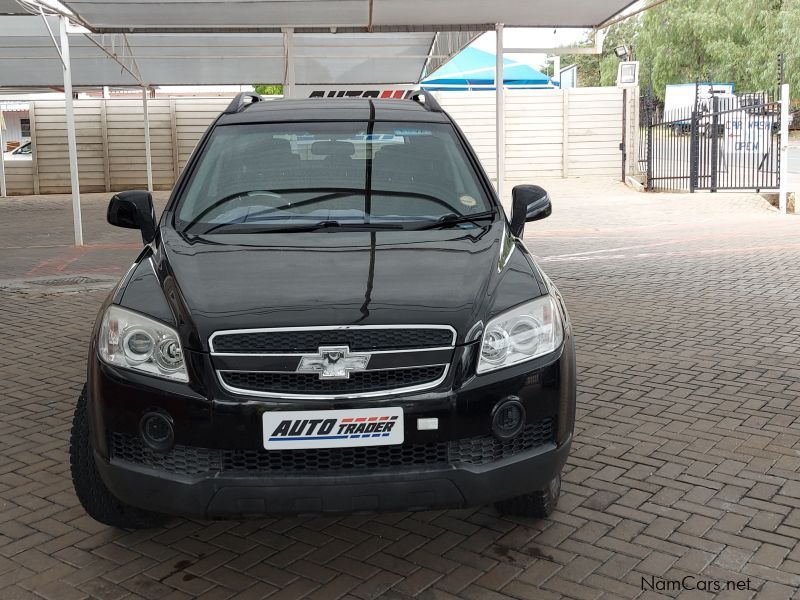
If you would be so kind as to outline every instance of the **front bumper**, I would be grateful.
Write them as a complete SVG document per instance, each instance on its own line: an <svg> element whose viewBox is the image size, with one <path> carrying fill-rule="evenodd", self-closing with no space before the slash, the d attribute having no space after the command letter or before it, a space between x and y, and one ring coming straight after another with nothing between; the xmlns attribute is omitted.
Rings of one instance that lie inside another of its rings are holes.
<svg viewBox="0 0 800 600"><path fill-rule="evenodd" d="M160 380L103 364L92 350L89 364L89 415L97 466L103 480L114 495L130 505L168 514L206 518L244 517L271 514L311 514L431 509L482 505L542 489L562 470L569 451L575 416L575 369L573 340L569 335L561 349L552 355L482 376L472 376L468 347L457 348L452 377L439 388L411 395L330 401L281 400L231 396L217 386L207 355L189 356L193 385ZM489 451L490 459L473 462L446 454L431 463L394 466L388 462L377 468L296 469L227 468L223 461L192 472L179 457L166 468L160 459L127 456L114 450L114 435L138 440L140 419L145 412L155 410L169 413L174 421L176 447L194 449L204 456L264 456L261 416L265 410L315 410L333 408L403 407L406 443L427 447L473 440L498 446L491 433L491 413L496 404L510 395L517 396L526 408L527 422L531 429L550 421L553 432L531 444L516 444L511 451ZM441 427L436 431L417 431L417 418L437 417Z"/></svg>
<svg viewBox="0 0 800 600"><path fill-rule="evenodd" d="M552 444L479 467L452 467L369 471L356 474L323 476L315 475L263 477L242 477L230 476L195 479L131 464L96 458L101 477L114 495L132 505L162 513L201 518L232 518L255 517L270 514L315 515L319 514L422 510L484 505L544 488L564 467L572 438L558 447Z"/></svg>

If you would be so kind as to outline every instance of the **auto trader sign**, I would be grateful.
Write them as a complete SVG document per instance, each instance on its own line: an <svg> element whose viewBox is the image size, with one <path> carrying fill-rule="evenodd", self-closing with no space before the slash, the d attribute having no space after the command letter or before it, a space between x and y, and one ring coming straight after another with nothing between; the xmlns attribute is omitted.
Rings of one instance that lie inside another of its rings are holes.
<svg viewBox="0 0 800 600"><path fill-rule="evenodd" d="M308 85L294 85L290 96L297 98L359 98L382 99L405 99L416 87L409 85L379 85L341 86L332 87Z"/></svg>

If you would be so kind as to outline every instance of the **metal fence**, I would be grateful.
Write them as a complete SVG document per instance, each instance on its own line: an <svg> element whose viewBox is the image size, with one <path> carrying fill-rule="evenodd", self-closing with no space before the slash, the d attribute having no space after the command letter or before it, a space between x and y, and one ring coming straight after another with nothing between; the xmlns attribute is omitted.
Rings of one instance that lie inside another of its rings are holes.
<svg viewBox="0 0 800 600"><path fill-rule="evenodd" d="M760 190L778 189L780 185L780 103L771 92L760 92L751 94L731 95L712 94L705 98L696 97L694 106L660 109L651 93L642 96L642 123L640 127L640 164L647 177L647 188L651 191L683 190L687 191Z"/></svg>

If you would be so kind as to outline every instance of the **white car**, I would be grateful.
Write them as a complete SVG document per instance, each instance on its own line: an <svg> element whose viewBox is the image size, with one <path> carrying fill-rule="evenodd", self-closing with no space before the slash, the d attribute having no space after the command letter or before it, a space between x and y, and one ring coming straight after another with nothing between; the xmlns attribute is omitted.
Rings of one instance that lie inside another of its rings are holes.
<svg viewBox="0 0 800 600"><path fill-rule="evenodd" d="M29 141L22 144L15 149L4 153L3 158L5 161L18 160L30 160L32 157L32 143Z"/></svg>

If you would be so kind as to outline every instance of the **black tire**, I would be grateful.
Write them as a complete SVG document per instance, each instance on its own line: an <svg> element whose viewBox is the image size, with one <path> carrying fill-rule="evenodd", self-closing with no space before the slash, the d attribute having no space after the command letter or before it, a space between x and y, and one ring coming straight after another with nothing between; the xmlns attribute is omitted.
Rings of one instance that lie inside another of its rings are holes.
<svg viewBox="0 0 800 600"><path fill-rule="evenodd" d="M548 517L552 514L556 507L560 493L561 483L560 473L544 488L544 489L506 500L495 503L496 508L504 515L521 517L536 518L544 518Z"/></svg>
<svg viewBox="0 0 800 600"><path fill-rule="evenodd" d="M100 477L94 458L88 419L87 398L85 385L78 400L74 414L70 440L70 455L71 473L74 489L81 504L90 517L103 524L123 529L142 529L156 527L162 524L165 518L160 515L130 506L113 496Z"/></svg>

